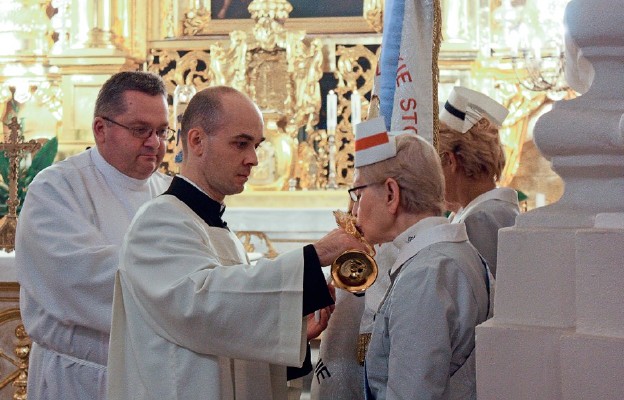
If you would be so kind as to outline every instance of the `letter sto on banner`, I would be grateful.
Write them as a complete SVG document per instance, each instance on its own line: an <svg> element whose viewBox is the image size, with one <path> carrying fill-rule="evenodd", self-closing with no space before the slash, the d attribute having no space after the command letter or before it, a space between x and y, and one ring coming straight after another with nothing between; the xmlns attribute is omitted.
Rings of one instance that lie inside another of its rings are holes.
<svg viewBox="0 0 624 400"><path fill-rule="evenodd" d="M369 116L376 116L375 104L379 105L379 113L384 117L387 131L396 131L411 130L437 147L438 117L438 85L439 79L438 60L441 38L441 14L439 0L386 0L381 54L377 69L374 92Z"/></svg>

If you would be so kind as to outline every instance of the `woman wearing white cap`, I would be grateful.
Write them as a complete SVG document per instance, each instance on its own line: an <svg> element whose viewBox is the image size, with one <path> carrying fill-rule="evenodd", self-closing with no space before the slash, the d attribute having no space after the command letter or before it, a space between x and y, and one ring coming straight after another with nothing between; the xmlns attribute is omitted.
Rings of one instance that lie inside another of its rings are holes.
<svg viewBox="0 0 624 400"><path fill-rule="evenodd" d="M513 226L520 211L516 191L510 188L496 188L505 164L505 155L499 137L499 129L508 113L507 109L484 94L462 87L455 87L440 115L439 151L446 181L446 202L459 204L460 208L453 218L451 222L464 222L471 242L486 260L493 275L496 277L498 233L499 228Z"/></svg>
<svg viewBox="0 0 624 400"><path fill-rule="evenodd" d="M399 249L397 259L390 269L390 285L375 316L373 331L365 362L365 391L367 399L476 399L475 358L475 326L485 321L490 313L490 278L486 265L468 240L464 224L451 224L442 215L444 200L444 179L437 151L422 138L406 134L389 138L380 120L376 119L360 124L356 133L355 177L354 186L350 191L356 201L353 212L357 219L357 225L368 242L374 244L390 242Z"/></svg>

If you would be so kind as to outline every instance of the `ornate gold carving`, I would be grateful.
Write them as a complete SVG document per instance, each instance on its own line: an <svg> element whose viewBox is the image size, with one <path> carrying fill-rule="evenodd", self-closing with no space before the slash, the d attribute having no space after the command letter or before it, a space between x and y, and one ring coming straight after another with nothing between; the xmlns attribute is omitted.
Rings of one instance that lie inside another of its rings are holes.
<svg viewBox="0 0 624 400"><path fill-rule="evenodd" d="M263 50L272 51L277 47L283 44L287 39L287 35L283 25L292 10L292 5L286 0L253 0L248 9L255 24L253 28L254 35L259 45Z"/></svg>
<svg viewBox="0 0 624 400"><path fill-rule="evenodd" d="M265 126L265 141L258 147L258 164L253 170L248 182L254 190L277 190L286 189L293 171L296 153L296 141L280 128L280 121L284 121L277 112L264 112Z"/></svg>
<svg viewBox="0 0 624 400"><path fill-rule="evenodd" d="M209 86L208 82L211 78L211 71L206 67L210 65L211 58L208 52L201 50L187 51L183 49L175 50L167 50L151 49L148 61L148 70L162 76L165 81L166 86L169 93L173 93L177 85L193 85L199 90Z"/></svg>
<svg viewBox="0 0 624 400"><path fill-rule="evenodd" d="M278 252L274 248L272 243L268 237L264 232L258 231L237 231L236 234L243 244L246 252L251 253L257 252L257 241L259 240L261 245L267 249L262 253L265 257L269 258L273 258L277 256Z"/></svg>
<svg viewBox="0 0 624 400"><path fill-rule="evenodd" d="M176 0L161 0L161 16L160 20L163 21L162 25L160 27L162 36L166 38L171 38L176 37L178 31L177 26L178 22L177 15L177 11Z"/></svg>
<svg viewBox="0 0 624 400"><path fill-rule="evenodd" d="M354 144L353 130L350 122L351 116L350 97L355 88L362 96L362 110L368 110L369 102L365 98L370 98L373 87L374 77L378 55L365 46L359 44L354 46L338 46L336 50L336 70L334 74L337 80L337 86L334 90L338 97L337 115L342 117L339 121L336 129L335 140L337 146L336 163L337 167L336 176L336 183L340 186L349 186L353 180ZM325 130L310 131L307 142L309 146L317 150L319 160L324 174L318 176L318 187L324 187L327 183L327 172L329 161L329 150L328 136Z"/></svg>
<svg viewBox="0 0 624 400"><path fill-rule="evenodd" d="M10 133L5 135L4 143L0 143L0 150L5 151L9 162L9 182L5 182L9 187L9 196L7 201L8 213L5 217L0 228L0 248L8 252L13 251L15 246L15 231L17 223L17 208L19 204L18 194L17 192L19 165L23 152L36 150L42 145L34 140L24 143L24 139L20 132L20 127L16 117L13 117L9 125Z"/></svg>
<svg viewBox="0 0 624 400"><path fill-rule="evenodd" d="M303 40L295 40L296 51L300 56L295 59L292 66L294 70L295 94L295 101L293 113L291 119L291 125L300 126L305 121L306 131L309 135L313 131L318 122L319 112L321 101L321 94L319 82L323 73L322 69L323 59L322 44L320 40L315 39L310 42L309 46L305 46Z"/></svg>
<svg viewBox="0 0 624 400"><path fill-rule="evenodd" d="M203 34L208 33L206 29L209 25L211 18L211 14L209 9L203 8L197 9L192 9L187 12L184 19L183 24L183 34L191 36Z"/></svg>
<svg viewBox="0 0 624 400"><path fill-rule="evenodd" d="M323 175L322 164L319 156L314 149L313 145L303 140L298 146L294 175L297 180L295 188L306 190L312 190L319 189L325 185L321 178Z"/></svg>
<svg viewBox="0 0 624 400"><path fill-rule="evenodd" d="M211 85L228 85L242 91L246 91L247 80L246 69L248 47L247 40L247 34L242 31L235 31L230 33L230 40L229 47L226 49L219 45L210 45L210 79Z"/></svg>
<svg viewBox="0 0 624 400"><path fill-rule="evenodd" d="M295 169L296 157L300 152L306 155L304 160L314 169L315 160L308 144L300 146L297 141L300 128L305 127L310 134L317 123L321 102L319 81L322 76L323 55L321 42L317 39L306 42L304 32L289 32L284 29L283 24L292 8L286 0L254 0L249 8L256 22L252 38L242 31L231 32L229 46L225 47L220 43L211 44L209 53L202 51L183 51L152 50L148 66L150 70L163 76L171 94L177 85L194 85L198 91L208 86L228 85L247 93L259 106L265 115L266 135L267 139L260 148L260 164L254 171L248 184L248 188L264 190L269 189L278 190L290 187L289 181L296 171L306 173L305 165ZM297 180L311 187L316 185L315 180L303 175Z"/></svg>
<svg viewBox="0 0 624 400"><path fill-rule="evenodd" d="M0 348L0 397L21 400L26 400L27 396L26 390L28 363L31 345L31 341L28 337L21 321L21 317L19 307L19 284L15 282L0 282L0 331L3 332L3 339ZM9 386L13 386L12 390Z"/></svg>
<svg viewBox="0 0 624 400"><path fill-rule="evenodd" d="M364 17L371 27L377 32L381 32L383 28L383 12L384 0L364 0Z"/></svg>
<svg viewBox="0 0 624 400"><path fill-rule="evenodd" d="M13 350L15 357L6 354L4 350L0 349L0 359L4 359L14 366L16 370L8 371L0 371L0 390L11 384L15 387L12 398L15 400L27 400L27 383L28 361L31 345L31 341L27 335L23 325L20 320L21 317L19 308L9 308L0 312L0 326L12 321L17 321L17 325L14 329L15 346ZM16 296L13 301L18 300Z"/></svg>
<svg viewBox="0 0 624 400"><path fill-rule="evenodd" d="M337 59L337 69L335 75L338 80L337 88L335 90L338 96L338 114L344 116L338 125L336 139L337 143L341 144L338 149L337 163L339 167L337 178L339 184L349 186L353 180L353 168L354 152L353 129L349 121L351 116L350 97L353 90L357 89L363 98L362 107L366 110L369 104L365 99L366 95L372 92L377 61L377 55L366 47L361 45L354 46L338 46L336 51Z"/></svg>
<svg viewBox="0 0 624 400"><path fill-rule="evenodd" d="M23 325L19 324L15 330L15 336L18 340L18 343L14 350L17 357L17 360L10 357L0 351L0 356L13 364L17 369L0 381L0 388L5 387L8 383L12 382L15 389L13 397L14 400L26 400L27 396L28 357L30 353L31 341L27 336Z"/></svg>
<svg viewBox="0 0 624 400"><path fill-rule="evenodd" d="M309 33L341 33L364 32L381 32L383 23L383 12L384 0L362 0L362 6L363 12L361 16L338 16L318 18L314 17L292 18L288 20L288 28L293 31L305 30ZM184 29L183 34L192 36L201 35L228 34L232 31L242 29L252 29L253 23L250 19L212 19L209 5L199 9L195 8L188 11L183 19L184 26L189 26L189 30ZM268 5L273 16L278 22L286 9L285 0L261 0L261 2ZM168 3L161 6L162 21L175 20L175 14L180 9L180 5L173 8L168 7ZM248 8L253 18L254 2ZM166 37L172 37L167 35L168 30L160 27L163 32Z"/></svg>

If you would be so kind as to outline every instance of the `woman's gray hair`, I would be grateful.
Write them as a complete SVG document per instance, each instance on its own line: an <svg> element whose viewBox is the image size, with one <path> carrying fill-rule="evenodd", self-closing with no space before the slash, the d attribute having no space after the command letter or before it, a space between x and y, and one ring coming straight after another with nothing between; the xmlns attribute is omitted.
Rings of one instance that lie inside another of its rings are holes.
<svg viewBox="0 0 624 400"><path fill-rule="evenodd" d="M432 145L420 137L410 134L401 134L395 138L396 142L397 153L395 157L357 169L364 182L371 183L384 182L388 177L396 180L400 188L400 206L407 212L416 214L425 213L432 213L436 215L442 215L444 208L445 181L438 153Z"/></svg>

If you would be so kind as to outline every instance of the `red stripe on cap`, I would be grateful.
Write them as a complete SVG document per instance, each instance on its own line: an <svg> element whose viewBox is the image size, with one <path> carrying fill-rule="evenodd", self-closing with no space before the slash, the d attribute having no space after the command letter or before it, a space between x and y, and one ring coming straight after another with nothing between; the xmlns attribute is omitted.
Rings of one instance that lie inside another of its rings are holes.
<svg viewBox="0 0 624 400"><path fill-rule="evenodd" d="M369 149L378 145L384 144L389 142L388 134L385 131L383 132L366 137L356 140L355 145L355 149L356 151Z"/></svg>

